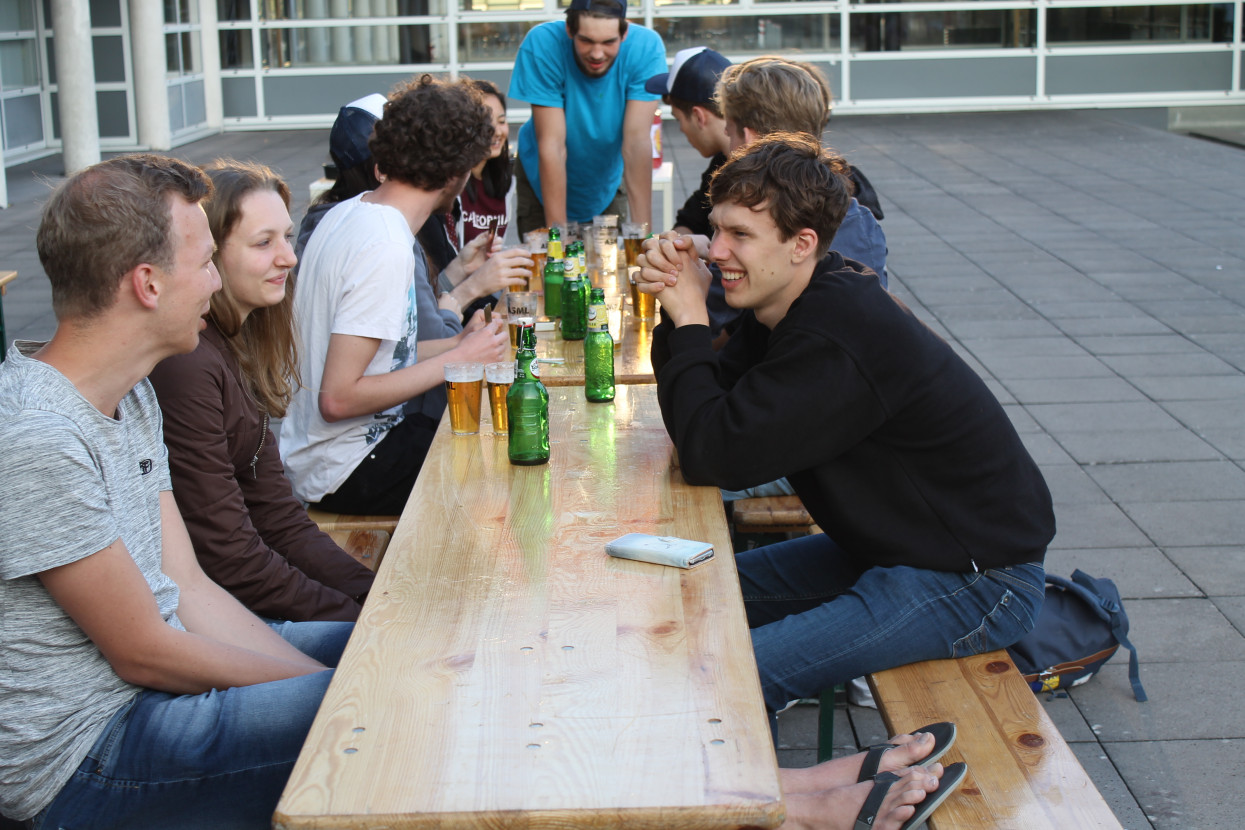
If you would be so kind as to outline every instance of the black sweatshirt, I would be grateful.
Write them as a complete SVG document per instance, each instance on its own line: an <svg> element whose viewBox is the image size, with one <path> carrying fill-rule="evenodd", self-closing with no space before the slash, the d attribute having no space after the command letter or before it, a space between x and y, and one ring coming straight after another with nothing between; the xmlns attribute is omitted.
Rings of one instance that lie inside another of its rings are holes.
<svg viewBox="0 0 1245 830"><path fill-rule="evenodd" d="M940 338L880 286L877 279L832 251L818 266L809 284L772 332L745 311L740 326L719 354L712 351L708 327L660 325L654 333L653 357L663 418L678 451L684 477L690 482L738 490L787 476L816 523L862 567L904 565L938 570L961 571L1040 561L1056 529L1051 500L1044 480L1000 404L973 370Z"/></svg>

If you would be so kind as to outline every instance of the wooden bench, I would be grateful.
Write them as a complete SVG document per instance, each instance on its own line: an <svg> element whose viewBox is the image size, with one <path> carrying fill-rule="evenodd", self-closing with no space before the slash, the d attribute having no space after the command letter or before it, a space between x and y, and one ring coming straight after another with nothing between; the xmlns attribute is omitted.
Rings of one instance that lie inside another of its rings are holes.
<svg viewBox="0 0 1245 830"><path fill-rule="evenodd" d="M1014 828L1064 830L1071 828L1122 828L1119 822L1007 654L1002 650L966 658L929 661L896 668L872 675L869 682L889 734L904 733L925 724L947 720L957 723L958 739L942 762L966 761L970 776L929 819L930 830L968 830L972 828Z"/></svg>
<svg viewBox="0 0 1245 830"><path fill-rule="evenodd" d="M388 546L391 536L388 532L381 530L334 530L326 532L340 547L358 561L373 571L378 569Z"/></svg>
<svg viewBox="0 0 1245 830"><path fill-rule="evenodd" d="M813 533L820 532L797 495L739 499L732 503L732 520L735 532L740 534L773 533Z"/></svg>
<svg viewBox="0 0 1245 830"><path fill-rule="evenodd" d="M391 536L396 528L400 516L376 515L355 515L325 512L309 508L308 515L322 531L329 533L333 531L378 530L384 531Z"/></svg>

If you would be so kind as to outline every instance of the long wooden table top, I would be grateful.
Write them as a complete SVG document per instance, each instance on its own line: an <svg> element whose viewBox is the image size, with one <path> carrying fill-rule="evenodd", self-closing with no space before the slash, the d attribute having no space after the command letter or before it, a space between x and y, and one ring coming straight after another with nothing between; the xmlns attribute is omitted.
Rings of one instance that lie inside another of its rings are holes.
<svg viewBox="0 0 1245 830"><path fill-rule="evenodd" d="M615 385L651 384L656 381L650 357L652 333L656 320L646 321L632 317L629 312L624 314L622 341L615 350ZM582 341L564 341L558 330L537 332L537 358L551 358L564 360L561 364L540 363L541 381L548 387L583 386L585 373Z"/></svg>
<svg viewBox="0 0 1245 830"><path fill-rule="evenodd" d="M871 684L889 734L907 732L933 721L954 720L959 728L957 740L942 762L967 761L969 777L928 820L930 830L950 830L973 827L1007 828L1011 830L1066 830L1076 828L1120 828L1120 824L1035 695L1003 650L954 660L935 660L900 667L871 675Z"/></svg>
<svg viewBox="0 0 1245 830"><path fill-rule="evenodd" d="M451 436L443 421L350 642L275 814L278 828L553 827L715 828L778 825L785 816L776 762L759 686L720 496L715 488L688 486L672 466L672 447L661 422L654 386L620 386L613 404L587 404L579 388L550 389L551 457L549 465L519 467L508 464L505 435ZM609 558L604 544L628 531L676 535L714 544L716 558L690 571Z"/></svg>

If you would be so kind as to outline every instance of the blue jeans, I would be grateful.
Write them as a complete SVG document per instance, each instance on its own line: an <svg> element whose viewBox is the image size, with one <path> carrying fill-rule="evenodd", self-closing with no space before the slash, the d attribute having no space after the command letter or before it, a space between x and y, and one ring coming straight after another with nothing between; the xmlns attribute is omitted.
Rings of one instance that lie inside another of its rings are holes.
<svg viewBox="0 0 1245 830"><path fill-rule="evenodd" d="M823 689L872 672L929 659L962 657L1011 645L1033 627L1044 597L1044 567L1037 563L965 573L937 571L903 566L860 569L823 533L739 553L737 565L764 697L769 711L778 711L792 700L817 696Z"/></svg>
<svg viewBox="0 0 1245 830"><path fill-rule="evenodd" d="M290 679L193 695L176 695L150 690L142 691L116 713L81 765L50 805L34 818L32 830L101 830L105 828L201 830L231 828L270 829L275 808L333 673L325 671ZM286 622L270 624L283 638L308 655L331 667L336 665L353 628L352 622Z"/></svg>

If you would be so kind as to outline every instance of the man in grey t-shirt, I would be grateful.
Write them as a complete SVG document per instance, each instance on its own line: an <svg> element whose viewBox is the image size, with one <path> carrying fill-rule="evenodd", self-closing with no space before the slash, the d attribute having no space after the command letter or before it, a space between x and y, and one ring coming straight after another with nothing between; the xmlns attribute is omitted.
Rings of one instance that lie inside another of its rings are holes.
<svg viewBox="0 0 1245 830"><path fill-rule="evenodd" d="M263 623L202 574L173 499L156 398L145 376L160 359L195 348L210 295L221 286L212 259L215 246L200 202L211 188L201 171L174 159L147 155L115 158L73 175L48 201L37 236L40 257L51 282L58 329L47 344L19 343L0 370L0 477L7 489L0 503L0 813L42 827L138 828L220 826L266 828L284 783L352 626L348 623Z"/></svg>

